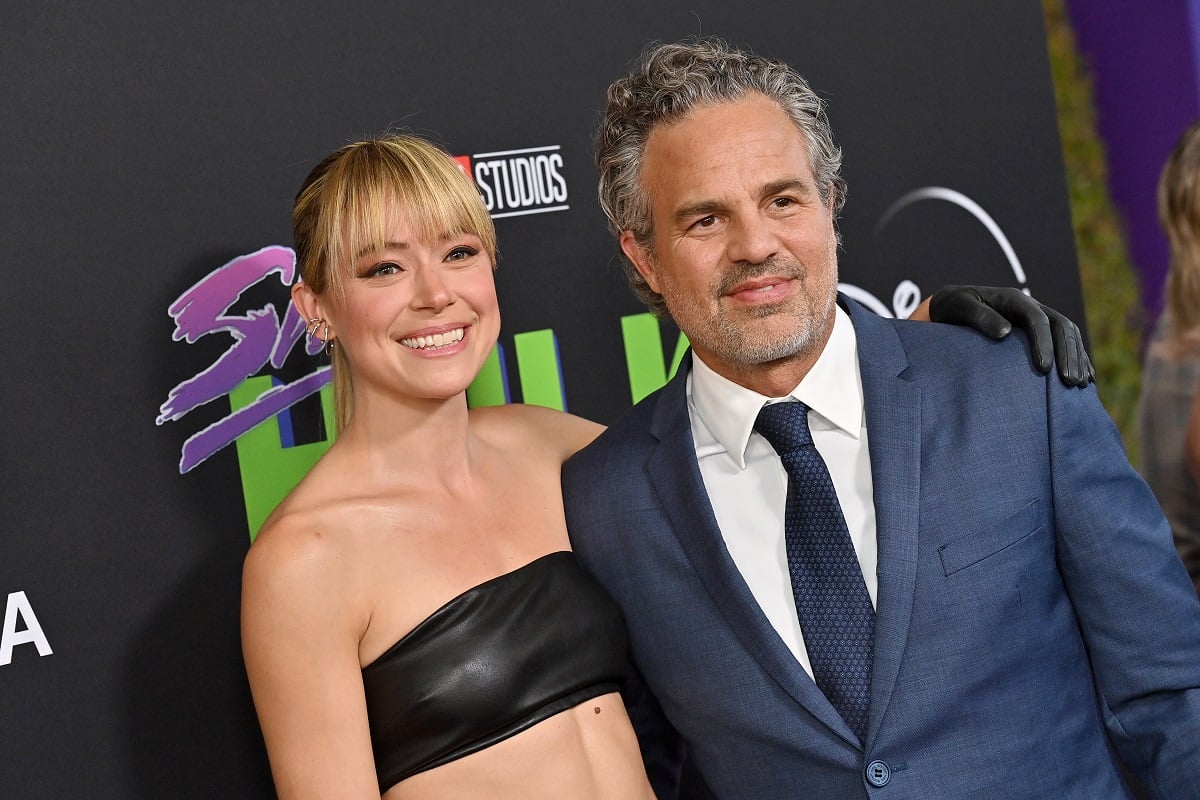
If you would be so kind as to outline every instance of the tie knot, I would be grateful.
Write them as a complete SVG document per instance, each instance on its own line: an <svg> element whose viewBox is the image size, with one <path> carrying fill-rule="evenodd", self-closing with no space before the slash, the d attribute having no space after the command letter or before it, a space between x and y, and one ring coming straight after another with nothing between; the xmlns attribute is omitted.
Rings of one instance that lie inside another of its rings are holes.
<svg viewBox="0 0 1200 800"><path fill-rule="evenodd" d="M792 450L813 444L807 418L808 406L798 401L774 403L764 406L757 417L755 428L769 442L780 456Z"/></svg>

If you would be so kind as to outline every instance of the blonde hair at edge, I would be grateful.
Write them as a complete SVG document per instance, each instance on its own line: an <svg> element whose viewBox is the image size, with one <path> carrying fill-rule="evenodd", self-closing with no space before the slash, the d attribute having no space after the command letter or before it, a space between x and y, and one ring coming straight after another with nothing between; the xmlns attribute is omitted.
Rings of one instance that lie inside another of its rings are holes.
<svg viewBox="0 0 1200 800"><path fill-rule="evenodd" d="M1167 303L1176 336L1200 328L1200 120L1188 128L1179 140L1164 167L1158 186L1158 210L1160 222L1170 241L1170 264L1166 287Z"/></svg>
<svg viewBox="0 0 1200 800"><path fill-rule="evenodd" d="M495 266L497 253L495 227L474 185L448 153L425 139L409 135L392 135L351 143L330 154L310 172L296 198L292 216L294 246L301 280L317 295L344 291L343 281L352 272L355 255L383 249L394 213L405 213L418 236L433 242L448 235L467 233L478 236ZM337 428L339 434L349 423L353 405L353 385L346 354L335 345L331 353Z"/></svg>

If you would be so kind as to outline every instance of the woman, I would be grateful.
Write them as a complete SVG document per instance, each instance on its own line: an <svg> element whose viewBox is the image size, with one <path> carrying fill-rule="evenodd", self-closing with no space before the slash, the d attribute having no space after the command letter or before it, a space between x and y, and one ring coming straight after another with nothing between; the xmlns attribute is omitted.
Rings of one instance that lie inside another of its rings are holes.
<svg viewBox="0 0 1200 800"><path fill-rule="evenodd" d="M1166 286L1166 311L1160 318L1145 356L1140 413L1142 471L1170 522L1178 550L1199 592L1200 588L1200 396L1196 391L1200 374L1200 122L1195 123L1181 136L1164 166L1158 186L1158 215L1170 243L1170 263Z"/></svg>
<svg viewBox="0 0 1200 800"><path fill-rule="evenodd" d="M652 798L632 729L616 690L626 660L620 613L570 556L559 487L560 464L601 430L594 423L546 409L516 405L468 410L464 393L497 340L500 322L492 273L496 251L494 228L472 185L444 152L417 138L394 137L344 146L313 169L298 196L292 217L301 279L292 298L332 353L340 435L330 449L266 522L245 560L242 646L279 797L492 798Z"/></svg>

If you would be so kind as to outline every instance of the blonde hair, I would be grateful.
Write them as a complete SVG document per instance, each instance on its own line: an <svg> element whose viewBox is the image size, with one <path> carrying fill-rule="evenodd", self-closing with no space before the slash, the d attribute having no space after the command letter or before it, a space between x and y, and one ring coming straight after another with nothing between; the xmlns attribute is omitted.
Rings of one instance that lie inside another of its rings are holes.
<svg viewBox="0 0 1200 800"><path fill-rule="evenodd" d="M1167 304L1177 334L1188 332L1200 325L1200 120L1188 128L1177 142L1163 169L1158 186L1158 216L1170 244L1170 265L1166 284Z"/></svg>
<svg viewBox="0 0 1200 800"><path fill-rule="evenodd" d="M382 249L387 241L390 218L402 207L418 236L430 240L466 233L478 236L495 265L497 252L494 225L473 183L447 152L422 138L410 135L389 135L348 144L330 154L310 172L296 197L292 213L293 239L300 279L317 295L344 291L343 281L357 254ZM340 433L348 425L353 404L353 380L345 353L335 346L331 353L337 428Z"/></svg>

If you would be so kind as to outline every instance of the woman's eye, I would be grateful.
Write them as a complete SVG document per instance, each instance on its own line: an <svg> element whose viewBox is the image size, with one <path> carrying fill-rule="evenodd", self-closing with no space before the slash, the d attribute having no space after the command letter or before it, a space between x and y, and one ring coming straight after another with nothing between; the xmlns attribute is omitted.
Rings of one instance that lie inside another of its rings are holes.
<svg viewBox="0 0 1200 800"><path fill-rule="evenodd" d="M478 250L468 246L461 246L455 248L448 253L447 260L454 261L459 261L467 259L478 254Z"/></svg>
<svg viewBox="0 0 1200 800"><path fill-rule="evenodd" d="M400 266L393 262L384 262L377 265L368 272L368 277L383 276L388 276L398 274L401 270Z"/></svg>

